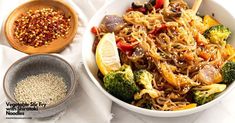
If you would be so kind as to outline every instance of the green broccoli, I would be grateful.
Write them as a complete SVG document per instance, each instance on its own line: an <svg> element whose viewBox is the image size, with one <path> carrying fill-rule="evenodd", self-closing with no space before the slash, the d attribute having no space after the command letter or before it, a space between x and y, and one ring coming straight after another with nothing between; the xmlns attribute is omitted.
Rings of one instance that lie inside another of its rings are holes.
<svg viewBox="0 0 235 123"><path fill-rule="evenodd" d="M140 70L136 72L134 72L135 80L135 82L139 84L144 86L145 89L152 89L152 87L153 75L149 72L146 70Z"/></svg>
<svg viewBox="0 0 235 123"><path fill-rule="evenodd" d="M231 82L235 81L235 62L227 62L222 68L223 83L228 84L233 83Z"/></svg>
<svg viewBox="0 0 235 123"><path fill-rule="evenodd" d="M225 84L212 84L210 85L200 86L193 89L194 91L193 90L194 96L194 100L197 104L201 105L206 103L209 102L214 99L216 95L225 90L226 86Z"/></svg>
<svg viewBox="0 0 235 123"><path fill-rule="evenodd" d="M126 102L129 102L133 100L134 95L139 89L137 85L136 85L134 81L134 76L131 67L127 65L123 65L119 70L111 72L104 76L103 80L104 82L104 86L107 91L114 96Z"/></svg>
<svg viewBox="0 0 235 123"><path fill-rule="evenodd" d="M225 46L226 42L229 37L231 33L231 31L229 30L230 29L222 25L215 25L217 26L213 26L205 31L203 35L208 39L209 39L211 43L219 44L223 46Z"/></svg>
<svg viewBox="0 0 235 123"><path fill-rule="evenodd" d="M137 100L141 99L144 94L148 94L151 98L155 98L161 95L161 92L153 88L152 83L153 79L153 75L149 72L146 70L140 70L136 72L134 72L135 80L136 83L144 87L144 89L143 89L139 92L138 92L134 95L134 99Z"/></svg>

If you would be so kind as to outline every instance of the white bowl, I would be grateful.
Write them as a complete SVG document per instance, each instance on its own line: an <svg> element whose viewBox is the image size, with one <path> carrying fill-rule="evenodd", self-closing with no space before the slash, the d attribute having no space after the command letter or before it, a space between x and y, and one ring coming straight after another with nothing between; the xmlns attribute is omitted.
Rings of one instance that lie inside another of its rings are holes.
<svg viewBox="0 0 235 123"><path fill-rule="evenodd" d="M192 109L177 111L159 111L146 109L135 106L132 105L120 100L117 98L108 93L102 86L102 81L99 80L97 76L98 67L97 67L94 54L92 51L92 47L94 39L94 35L90 32L90 29L94 26L98 26L101 22L105 15L110 14L122 15L125 11L131 4L134 0L127 0L123 1L119 0L111 0L111 1L99 10L93 17L89 23L84 36L83 43L83 61L88 74L92 80L99 89L101 91L109 98L113 101L122 106L125 108L138 113L150 116L161 117L174 117L187 115L201 111L207 109L217 103L228 93L235 87L235 82L228 87L224 92L220 94L217 98L210 102ZM229 12L224 7L220 5L214 0L204 0L199 10L200 14L207 14L212 15L213 12L217 20L231 29L234 34L235 32L235 20ZM230 43L235 47L235 35L231 35L233 36L229 40L234 41ZM190 4L188 5L192 5L193 0L185 0Z"/></svg>

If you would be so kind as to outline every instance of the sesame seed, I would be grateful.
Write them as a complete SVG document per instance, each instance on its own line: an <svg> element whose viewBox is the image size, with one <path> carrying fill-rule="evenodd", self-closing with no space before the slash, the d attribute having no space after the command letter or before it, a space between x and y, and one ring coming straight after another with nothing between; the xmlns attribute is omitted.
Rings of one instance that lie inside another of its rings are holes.
<svg viewBox="0 0 235 123"><path fill-rule="evenodd" d="M17 83L14 94L16 100L20 103L29 103L34 102L38 103L41 102L47 105L48 106L56 103L63 99L66 95L67 89L67 87L63 78L57 75L50 73L43 73L41 74L29 76L22 80Z"/></svg>

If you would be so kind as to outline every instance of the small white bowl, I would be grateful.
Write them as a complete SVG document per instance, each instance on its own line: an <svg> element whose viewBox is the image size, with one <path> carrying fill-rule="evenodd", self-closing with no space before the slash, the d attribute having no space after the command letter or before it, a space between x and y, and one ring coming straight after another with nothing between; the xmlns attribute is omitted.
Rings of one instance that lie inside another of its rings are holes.
<svg viewBox="0 0 235 123"><path fill-rule="evenodd" d="M89 23L84 36L83 43L83 61L88 74L97 87L109 98L113 101L122 106L125 108L138 113L150 116L161 117L174 117L187 115L201 111L207 109L211 107L217 103L227 94L235 87L235 82L228 87L224 92L220 94L217 98L210 102L192 109L177 111L159 111L146 109L135 106L132 105L122 101L108 93L102 86L102 81L99 80L97 76L98 66L97 68L95 57L93 52L92 51L92 47L94 39L94 35L90 32L90 29L94 26L98 26L101 22L105 15L110 14L122 15L125 11L131 4L134 0L127 0L123 1L117 0L111 0L111 1L99 10L93 17ZM220 22L230 28L232 32L235 33L235 19L226 9L226 8L220 5L215 1L217 0L204 0L199 10L200 14L207 14L211 15L214 14L215 18ZM230 39L230 45L231 43L234 47L235 45L235 36L233 33ZM192 5L193 0L185 0L190 4L188 5Z"/></svg>

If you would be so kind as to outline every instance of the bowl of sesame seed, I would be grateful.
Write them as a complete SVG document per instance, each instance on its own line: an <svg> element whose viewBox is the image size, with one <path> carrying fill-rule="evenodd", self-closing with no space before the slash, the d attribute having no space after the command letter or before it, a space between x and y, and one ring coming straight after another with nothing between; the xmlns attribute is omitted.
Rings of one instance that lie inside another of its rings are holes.
<svg viewBox="0 0 235 123"><path fill-rule="evenodd" d="M64 110L70 102L70 100L74 94L76 86L76 81L74 72L72 68L66 61L59 57L52 55L40 54L36 55L27 56L17 61L9 68L4 77L3 84L4 91L6 96L11 104L22 105L28 105L25 107L20 107L24 109L20 112L24 112L23 116L31 117L35 118L48 117L56 114ZM33 107L34 109L29 109Z"/></svg>
<svg viewBox="0 0 235 123"><path fill-rule="evenodd" d="M75 35L77 31L78 23L78 19L77 15L73 9L66 3L60 0L31 0L19 6L11 12L6 21L4 26L4 30L6 38L11 46L16 49L20 51L28 54L51 53L55 53L61 51L72 42Z"/></svg>

